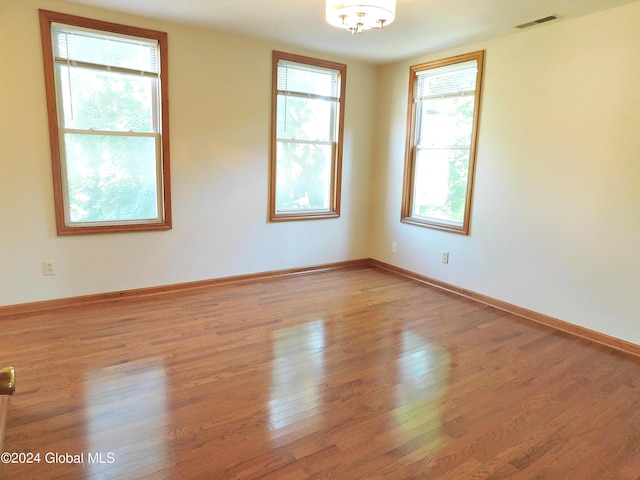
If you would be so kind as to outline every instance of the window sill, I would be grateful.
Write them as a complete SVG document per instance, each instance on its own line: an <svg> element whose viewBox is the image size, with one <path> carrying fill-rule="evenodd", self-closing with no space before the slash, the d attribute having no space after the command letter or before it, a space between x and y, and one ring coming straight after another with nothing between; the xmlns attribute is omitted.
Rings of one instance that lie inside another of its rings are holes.
<svg viewBox="0 0 640 480"><path fill-rule="evenodd" d="M400 222L412 225L444 231L464 235L469 235L469 229L468 225L462 225L462 226L443 223L421 219L413 217L403 217Z"/></svg>

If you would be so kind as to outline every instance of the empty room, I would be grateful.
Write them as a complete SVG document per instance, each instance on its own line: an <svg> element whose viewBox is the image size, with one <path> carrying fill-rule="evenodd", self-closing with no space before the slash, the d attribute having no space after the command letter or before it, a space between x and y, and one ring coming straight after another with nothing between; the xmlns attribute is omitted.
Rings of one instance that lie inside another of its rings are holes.
<svg viewBox="0 0 640 480"><path fill-rule="evenodd" d="M640 479L640 1L636 0L383 0L336 2L330 0L218 1L188 0L0 0L0 266L0 479L454 479Z"/></svg>

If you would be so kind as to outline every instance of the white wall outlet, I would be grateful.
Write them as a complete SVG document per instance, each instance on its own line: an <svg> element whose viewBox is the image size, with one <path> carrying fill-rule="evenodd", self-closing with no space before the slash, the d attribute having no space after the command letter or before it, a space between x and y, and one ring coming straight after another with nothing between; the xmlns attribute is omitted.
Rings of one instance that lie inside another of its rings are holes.
<svg viewBox="0 0 640 480"><path fill-rule="evenodd" d="M53 260L45 260L43 263L43 271L44 275L55 275L56 273L55 265L55 261Z"/></svg>
<svg viewBox="0 0 640 480"><path fill-rule="evenodd" d="M442 263L447 264L449 263L449 252L442 252Z"/></svg>
<svg viewBox="0 0 640 480"><path fill-rule="evenodd" d="M398 245L396 241L393 241L391 245L391 251L396 254Z"/></svg>

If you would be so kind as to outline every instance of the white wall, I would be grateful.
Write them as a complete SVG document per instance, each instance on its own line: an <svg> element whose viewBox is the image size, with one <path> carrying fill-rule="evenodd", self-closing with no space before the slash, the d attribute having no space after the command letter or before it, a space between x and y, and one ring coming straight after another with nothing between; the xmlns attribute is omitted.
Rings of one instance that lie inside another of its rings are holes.
<svg viewBox="0 0 640 480"><path fill-rule="evenodd" d="M379 108L376 129L377 146L372 193L372 257L454 285L638 344L640 344L640 87L640 1L629 5L568 21L538 27L513 35L381 67L378 74ZM408 74L409 65L485 48L485 71L475 189L470 237L403 224L399 222L405 139ZM450 264L444 266L440 261L442 251L450 251ZM391 253L391 241L398 241L398 253Z"/></svg>
<svg viewBox="0 0 640 480"><path fill-rule="evenodd" d="M0 305L6 305L192 281L333 262L368 257L368 209L372 148L375 68L366 64L215 31L133 17L50 0L0 1L0 220ZM64 237L56 237L38 15L37 8L53 10L166 31L169 35L169 51L172 197L174 227L172 231ZM348 63L343 177L342 218L271 224L267 222L269 125L270 120L271 52L275 49ZM57 272L56 276L43 276L42 260L55 259Z"/></svg>

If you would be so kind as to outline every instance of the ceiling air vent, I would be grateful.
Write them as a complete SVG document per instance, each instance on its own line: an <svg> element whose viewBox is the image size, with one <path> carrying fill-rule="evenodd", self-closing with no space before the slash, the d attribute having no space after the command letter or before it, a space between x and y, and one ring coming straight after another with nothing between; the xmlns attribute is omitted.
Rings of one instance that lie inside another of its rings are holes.
<svg viewBox="0 0 640 480"><path fill-rule="evenodd" d="M558 18L559 17L555 15L551 15L546 17L535 20L519 25L518 25L514 28L523 29L554 20Z"/></svg>

